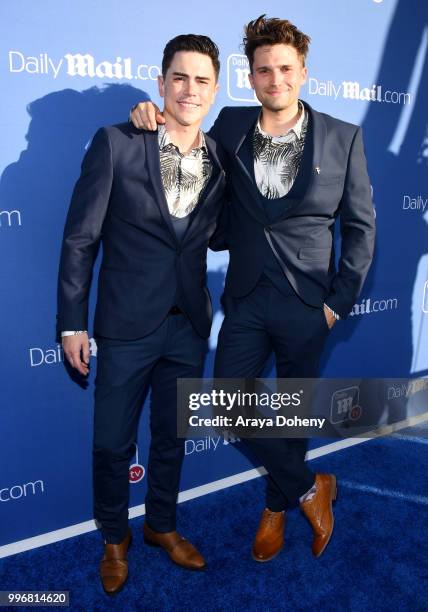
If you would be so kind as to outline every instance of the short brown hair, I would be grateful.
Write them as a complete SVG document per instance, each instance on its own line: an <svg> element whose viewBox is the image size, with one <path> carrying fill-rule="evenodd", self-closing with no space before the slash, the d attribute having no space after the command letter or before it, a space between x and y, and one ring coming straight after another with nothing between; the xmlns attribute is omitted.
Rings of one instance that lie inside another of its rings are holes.
<svg viewBox="0 0 428 612"><path fill-rule="evenodd" d="M220 69L219 54L219 50L216 44L208 37L203 35L188 34L186 35L179 35L169 41L166 45L163 53L162 68L162 74L165 78L166 73L172 62L175 53L182 51L191 52L197 52L208 56L211 58L217 81L218 79Z"/></svg>
<svg viewBox="0 0 428 612"><path fill-rule="evenodd" d="M244 37L243 42L245 54L249 61L251 72L253 68L254 55L255 49L261 46L280 44L284 44L289 45L295 48L302 61L305 66L305 60L308 52L310 41L310 37L297 29L290 21L277 18L267 18L264 14L249 23L244 27Z"/></svg>

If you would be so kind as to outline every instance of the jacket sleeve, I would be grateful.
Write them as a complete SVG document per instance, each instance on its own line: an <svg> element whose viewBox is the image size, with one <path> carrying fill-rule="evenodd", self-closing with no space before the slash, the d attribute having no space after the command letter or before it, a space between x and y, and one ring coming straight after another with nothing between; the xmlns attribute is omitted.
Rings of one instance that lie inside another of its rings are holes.
<svg viewBox="0 0 428 612"><path fill-rule="evenodd" d="M212 236L209 243L209 248L214 251L226 250L229 248L227 242L227 232L230 208L229 195L229 161L225 150L222 145L222 140L221 136L224 128L224 121L226 114L226 110L223 107L208 134L216 143L216 151L226 176L226 186L223 201L222 211L218 219L216 230Z"/></svg>
<svg viewBox="0 0 428 612"><path fill-rule="evenodd" d="M228 228L229 212L230 205L225 193L223 197L223 201L221 213L219 215L215 232L211 237L209 243L209 248L214 251L228 250L227 233Z"/></svg>
<svg viewBox="0 0 428 612"><path fill-rule="evenodd" d="M95 135L82 163L80 176L74 188L64 230L59 268L58 289L57 334L65 330L88 330L88 300L94 263L98 252L102 231L102 227L106 214L111 191L113 176L113 167L111 143L106 128L101 128Z"/></svg>
<svg viewBox="0 0 428 612"><path fill-rule="evenodd" d="M227 109L223 108L220 112L213 125L207 134L216 142L216 152L218 156L222 166L228 176L230 162L228 156L225 149L223 145L223 141L222 136L224 135L227 115Z"/></svg>
<svg viewBox="0 0 428 612"><path fill-rule="evenodd" d="M330 292L325 301L328 306L339 314L341 318L346 318L354 305L361 290L372 260L374 250L375 224L374 210L372 202L370 181L367 171L367 165L364 151L361 128L358 128L354 136L349 155L343 195L339 208L341 235L341 253L337 273L333 280Z"/></svg>

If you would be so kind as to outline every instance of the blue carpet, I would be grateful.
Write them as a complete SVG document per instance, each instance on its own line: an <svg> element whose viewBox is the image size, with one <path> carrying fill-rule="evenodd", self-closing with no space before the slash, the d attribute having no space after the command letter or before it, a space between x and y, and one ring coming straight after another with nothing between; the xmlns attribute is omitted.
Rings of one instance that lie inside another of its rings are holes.
<svg viewBox="0 0 428 612"><path fill-rule="evenodd" d="M142 536L143 518L131 520L134 538L129 560L130 577L124 590L113 599L105 596L100 585L97 570L101 552L101 541L98 533L91 533L7 558L0 562L0 589L70 590L71 610L169 610L238 611L281 610L364 611L397 609L415 612L428 609L428 598L422 582L428 577L426 532L428 503L426 492L428 466L426 444L397 437L375 440L311 461L313 471L331 471L338 476L339 494L335 509L335 532L322 558L314 559L311 553L311 529L298 509L288 512L285 547L277 558L264 564L254 562L250 555L251 544L263 506L264 479L258 479L179 505L179 530L194 543L207 558L208 566L205 572L189 572L173 565L163 551L145 546Z"/></svg>

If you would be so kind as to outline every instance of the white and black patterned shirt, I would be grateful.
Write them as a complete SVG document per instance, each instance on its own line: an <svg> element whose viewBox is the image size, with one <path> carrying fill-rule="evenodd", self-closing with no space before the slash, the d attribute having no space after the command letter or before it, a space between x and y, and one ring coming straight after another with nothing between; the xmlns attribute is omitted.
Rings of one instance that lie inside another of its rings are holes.
<svg viewBox="0 0 428 612"><path fill-rule="evenodd" d="M170 214L175 217L182 218L190 214L197 205L200 194L206 185L212 173L212 165L208 152L203 132L199 130L199 144L184 156L172 142L164 125L159 125L158 132L161 174L163 186Z"/></svg>
<svg viewBox="0 0 428 612"><path fill-rule="evenodd" d="M259 117L253 136L254 168L256 183L261 194L267 198L272 199L284 197L292 187L299 169L304 146L308 122L308 116L302 104L299 100L300 116L296 124L283 135L279 136L271 136L262 130Z"/></svg>

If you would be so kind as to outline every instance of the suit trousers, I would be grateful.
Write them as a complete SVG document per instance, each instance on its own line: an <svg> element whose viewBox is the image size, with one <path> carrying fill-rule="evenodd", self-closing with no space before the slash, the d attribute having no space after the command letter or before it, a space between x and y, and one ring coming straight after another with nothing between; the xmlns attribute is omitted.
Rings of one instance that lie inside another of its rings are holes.
<svg viewBox="0 0 428 612"><path fill-rule="evenodd" d="M241 298L224 297L225 317L219 334L214 373L216 378L257 378L261 376L270 356L275 353L277 378L317 378L320 356L329 330L323 309L306 305L288 284L280 292L267 277L263 276L251 293ZM248 438L243 441L268 472L267 480L266 507L273 511L281 511L292 505L313 486L315 477L305 462L307 439L288 439Z"/></svg>
<svg viewBox="0 0 428 612"><path fill-rule="evenodd" d="M153 530L160 532L173 531L176 526L176 506L185 440L177 438L177 378L201 377L207 348L207 340L197 335L185 314L170 314L155 331L139 340L127 340L98 338L97 373L95 384L95 395L93 459L94 515L107 543L120 543L125 536L128 526L129 484L129 463L135 451L139 419L144 401L151 386L150 424L151 440L147 470L148 488L145 501L147 522Z"/></svg>

